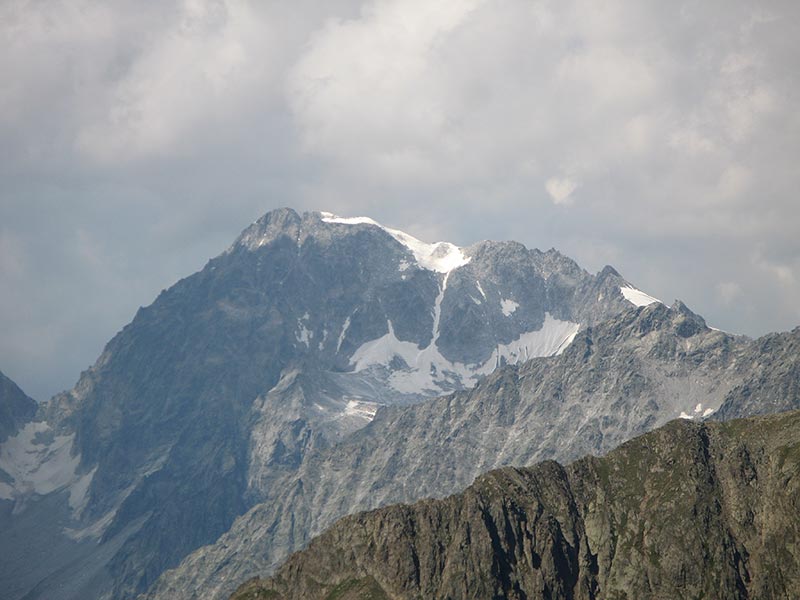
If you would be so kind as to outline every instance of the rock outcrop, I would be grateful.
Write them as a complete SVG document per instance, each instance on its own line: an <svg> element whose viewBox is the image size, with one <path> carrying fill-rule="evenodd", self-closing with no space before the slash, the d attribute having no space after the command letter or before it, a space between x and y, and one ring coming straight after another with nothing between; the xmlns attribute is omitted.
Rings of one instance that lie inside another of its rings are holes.
<svg viewBox="0 0 800 600"><path fill-rule="evenodd" d="M279 569L272 579L249 581L234 594L233 600L394 599L471 599L552 600L704 598L747 599L795 598L800 594L800 411L722 423L697 423L680 420L625 444L602 458L587 457L564 467L550 460L529 468L503 468L480 477L465 492L443 499L396 505L342 519Z"/></svg>

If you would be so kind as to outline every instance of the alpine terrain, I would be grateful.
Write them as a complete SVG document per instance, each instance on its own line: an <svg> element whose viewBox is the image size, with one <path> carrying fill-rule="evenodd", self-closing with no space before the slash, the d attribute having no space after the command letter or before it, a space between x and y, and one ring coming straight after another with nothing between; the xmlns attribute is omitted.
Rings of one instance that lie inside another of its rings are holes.
<svg viewBox="0 0 800 600"><path fill-rule="evenodd" d="M670 309L659 302L628 310L600 324L583 329L560 355L501 368L469 390L405 407L383 408L369 425L328 449L313 452L295 474L275 483L272 496L243 515L217 543L192 553L177 570L165 573L153 588L153 598L224 598L230 593L232 582L240 583L251 576L268 574L285 559L287 548L300 548L343 515L395 502L407 502L426 497L444 497L464 488L485 471L507 465L526 466L548 458L568 462L588 453L603 454L626 440L675 419L698 422L721 415L727 418L800 408L800 329L751 341L708 328L702 319L677 300Z"/></svg>
<svg viewBox="0 0 800 600"><path fill-rule="evenodd" d="M537 453L511 444L501 453L474 442L474 451L486 456L479 465L444 463L416 491L410 479L401 494L380 477L391 473L395 451L398 472L415 441L409 437L406 448L389 438L369 459L388 463L372 471L377 492L369 499L363 487L325 497L338 480L334 471L315 481L306 479L338 459L345 479L358 448L377 443L370 433L407 418L427 421L437 405L426 400L453 393L439 402L464 402L479 396L464 393L481 380L496 386L495 370L537 357L560 356L595 325L619 316L635 317L634 305L654 302L609 267L593 276L556 251L530 250L515 242L481 242L463 249L445 242L429 244L366 219L280 209L270 212L248 227L226 251L158 296L109 342L95 364L81 375L75 387L38 406L3 397L0 464L0 596L10 599L131 598L149 589L167 569L177 568L190 553L225 536L238 518L273 504L281 523L274 533L270 553L247 565L232 565L232 575L258 573L304 543L318 529L348 511L401 497L413 498L469 482L478 469ZM155 589L181 589L180 594L228 593L239 581L210 584L204 572L194 585L160 582ZM466 414L441 414L439 427L456 429ZM295 526L286 532L292 498L300 494ZM312 522L305 511L316 505L326 507ZM612 437L620 439L640 430L634 425ZM514 416L498 405L504 423ZM501 370L499 377L514 377L515 371Z"/></svg>
<svg viewBox="0 0 800 600"><path fill-rule="evenodd" d="M427 500L411 505L397 505L345 518L288 561L271 580L248 582L233 596L233 600L391 599L552 599L698 598L761 599L796 598L800 593L800 522L797 518L800 490L800 411L717 424L677 421L627 443L602 458L586 457L564 467L550 460L529 468L503 468L479 477L465 492L440 500Z"/></svg>

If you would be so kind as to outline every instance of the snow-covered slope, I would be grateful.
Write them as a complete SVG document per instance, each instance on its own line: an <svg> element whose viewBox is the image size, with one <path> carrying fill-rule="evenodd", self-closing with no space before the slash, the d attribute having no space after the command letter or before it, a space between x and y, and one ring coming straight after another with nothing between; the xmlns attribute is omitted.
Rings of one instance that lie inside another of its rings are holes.
<svg viewBox="0 0 800 600"><path fill-rule="evenodd" d="M363 224L372 225L385 231L411 251L418 266L433 271L441 273L447 273L468 263L470 259L464 255L463 250L449 242L426 243L402 231L386 227L368 217L361 217L343 218L324 211L321 215L323 222L348 225L356 225Z"/></svg>
<svg viewBox="0 0 800 600"><path fill-rule="evenodd" d="M633 305L638 307L647 306L653 303L661 303L661 301L653 297L648 294L629 285L620 286L620 290L624 297Z"/></svg>

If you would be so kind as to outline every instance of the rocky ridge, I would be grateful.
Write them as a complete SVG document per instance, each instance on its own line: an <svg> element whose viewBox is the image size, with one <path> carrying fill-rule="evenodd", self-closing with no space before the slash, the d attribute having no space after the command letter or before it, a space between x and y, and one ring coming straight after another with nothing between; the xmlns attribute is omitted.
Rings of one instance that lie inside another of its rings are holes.
<svg viewBox="0 0 800 600"><path fill-rule="evenodd" d="M440 500L428 500L409 505L396 505L342 519L281 567L272 579L247 582L232 596L233 600L434 599L563 599L686 598L771 599L796 597L800 592L800 521L796 518L800 499L800 411L720 423L697 423L680 419L625 444L602 458L587 457L564 467L550 460L527 469L506 468L483 475L462 493Z"/></svg>

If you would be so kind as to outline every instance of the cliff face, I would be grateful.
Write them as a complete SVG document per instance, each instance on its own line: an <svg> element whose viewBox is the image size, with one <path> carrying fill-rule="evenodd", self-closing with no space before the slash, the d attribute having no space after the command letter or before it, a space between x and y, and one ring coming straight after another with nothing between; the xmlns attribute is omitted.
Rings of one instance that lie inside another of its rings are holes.
<svg viewBox="0 0 800 600"><path fill-rule="evenodd" d="M237 600L264 598L284 599L383 598L401 599L490 598L526 599L755 598L795 598L800 594L800 411L722 423L674 422L619 447L604 458L587 457L564 467L550 460L526 469L503 468L480 477L465 492L443 499L389 507L344 518L283 565L271 580L247 582L233 597Z"/></svg>

